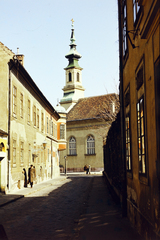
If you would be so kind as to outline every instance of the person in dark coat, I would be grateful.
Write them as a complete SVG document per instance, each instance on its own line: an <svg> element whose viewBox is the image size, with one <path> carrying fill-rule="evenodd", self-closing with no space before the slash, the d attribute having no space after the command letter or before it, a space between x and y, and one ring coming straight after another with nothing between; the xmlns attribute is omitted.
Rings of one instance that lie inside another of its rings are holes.
<svg viewBox="0 0 160 240"><path fill-rule="evenodd" d="M31 165L31 166L28 170L28 180L30 181L28 181L30 184L32 189L33 185L34 172L33 165Z"/></svg>
<svg viewBox="0 0 160 240"><path fill-rule="evenodd" d="M27 176L25 168L24 167L22 172L24 175L24 187L27 187Z"/></svg>

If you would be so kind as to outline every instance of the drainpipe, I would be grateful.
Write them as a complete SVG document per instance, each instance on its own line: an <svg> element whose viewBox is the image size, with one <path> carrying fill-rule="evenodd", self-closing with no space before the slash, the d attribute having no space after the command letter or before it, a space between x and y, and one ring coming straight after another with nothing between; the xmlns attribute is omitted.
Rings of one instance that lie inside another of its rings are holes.
<svg viewBox="0 0 160 240"><path fill-rule="evenodd" d="M124 107L123 88L123 52L122 45L123 47L122 34L122 7L121 0L118 0L118 10L119 28L119 50L120 72L119 76L120 78L120 109L121 127L121 147L122 155L121 153L123 171L122 182L122 216L125 217L127 216L127 184L126 173L126 169L125 150L125 126L124 111Z"/></svg>
<svg viewBox="0 0 160 240"><path fill-rule="evenodd" d="M9 62L9 75L8 90L8 164L7 179L7 185L9 191L10 189L10 133L11 117L11 70L13 66L13 63L12 66Z"/></svg>
<svg viewBox="0 0 160 240"><path fill-rule="evenodd" d="M52 143L52 139L51 142L51 180L53 176L53 154Z"/></svg>

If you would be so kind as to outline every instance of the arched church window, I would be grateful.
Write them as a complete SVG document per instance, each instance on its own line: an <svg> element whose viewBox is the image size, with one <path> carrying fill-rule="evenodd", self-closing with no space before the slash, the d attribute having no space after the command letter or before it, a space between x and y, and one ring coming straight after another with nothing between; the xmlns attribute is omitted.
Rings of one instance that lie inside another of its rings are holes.
<svg viewBox="0 0 160 240"><path fill-rule="evenodd" d="M77 82L79 82L79 73L77 71Z"/></svg>
<svg viewBox="0 0 160 240"><path fill-rule="evenodd" d="M69 140L69 155L76 155L76 139L73 137L72 136Z"/></svg>
<svg viewBox="0 0 160 240"><path fill-rule="evenodd" d="M93 136L91 135L90 134L87 138L87 153L88 155L92 155L95 154L95 140Z"/></svg>
<svg viewBox="0 0 160 240"><path fill-rule="evenodd" d="M70 71L69 73L69 82L73 81L72 80L72 75Z"/></svg>

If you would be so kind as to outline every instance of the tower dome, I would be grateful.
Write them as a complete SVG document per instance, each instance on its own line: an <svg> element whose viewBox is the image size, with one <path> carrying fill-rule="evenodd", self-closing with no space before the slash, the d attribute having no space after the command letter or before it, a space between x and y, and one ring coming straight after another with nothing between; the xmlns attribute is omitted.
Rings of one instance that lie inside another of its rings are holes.
<svg viewBox="0 0 160 240"><path fill-rule="evenodd" d="M67 67L65 68L64 68L66 76L66 83L63 89L63 97L60 102L61 106L62 106L66 109L67 113L77 102L80 98L84 98L84 90L85 90L82 85L82 69L84 69L80 67L78 62L81 57L81 56L76 49L74 29L74 21L72 18L72 23L70 43L70 50L65 56L68 60L69 62Z"/></svg>

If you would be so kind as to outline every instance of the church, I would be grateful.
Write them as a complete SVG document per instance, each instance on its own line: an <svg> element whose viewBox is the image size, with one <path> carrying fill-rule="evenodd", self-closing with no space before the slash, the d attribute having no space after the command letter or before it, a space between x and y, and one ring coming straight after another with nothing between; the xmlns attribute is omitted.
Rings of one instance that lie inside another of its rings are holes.
<svg viewBox="0 0 160 240"><path fill-rule="evenodd" d="M98 96L84 98L84 92L85 90L82 84L82 70L84 69L79 66L79 60L81 57L76 48L74 29L74 22L72 18L72 25L70 43L70 50L65 56L68 60L68 66L64 68L66 77L65 81L65 85L63 89L63 96L60 102L60 106L56 107L57 112L66 112L67 116L66 127L66 137L67 145L66 150L60 153L60 164L61 172L83 172L85 165L90 165L91 172L99 172L103 171L103 145L106 139L107 134L112 122L116 115L119 109L119 102L117 94L109 94Z"/></svg>

